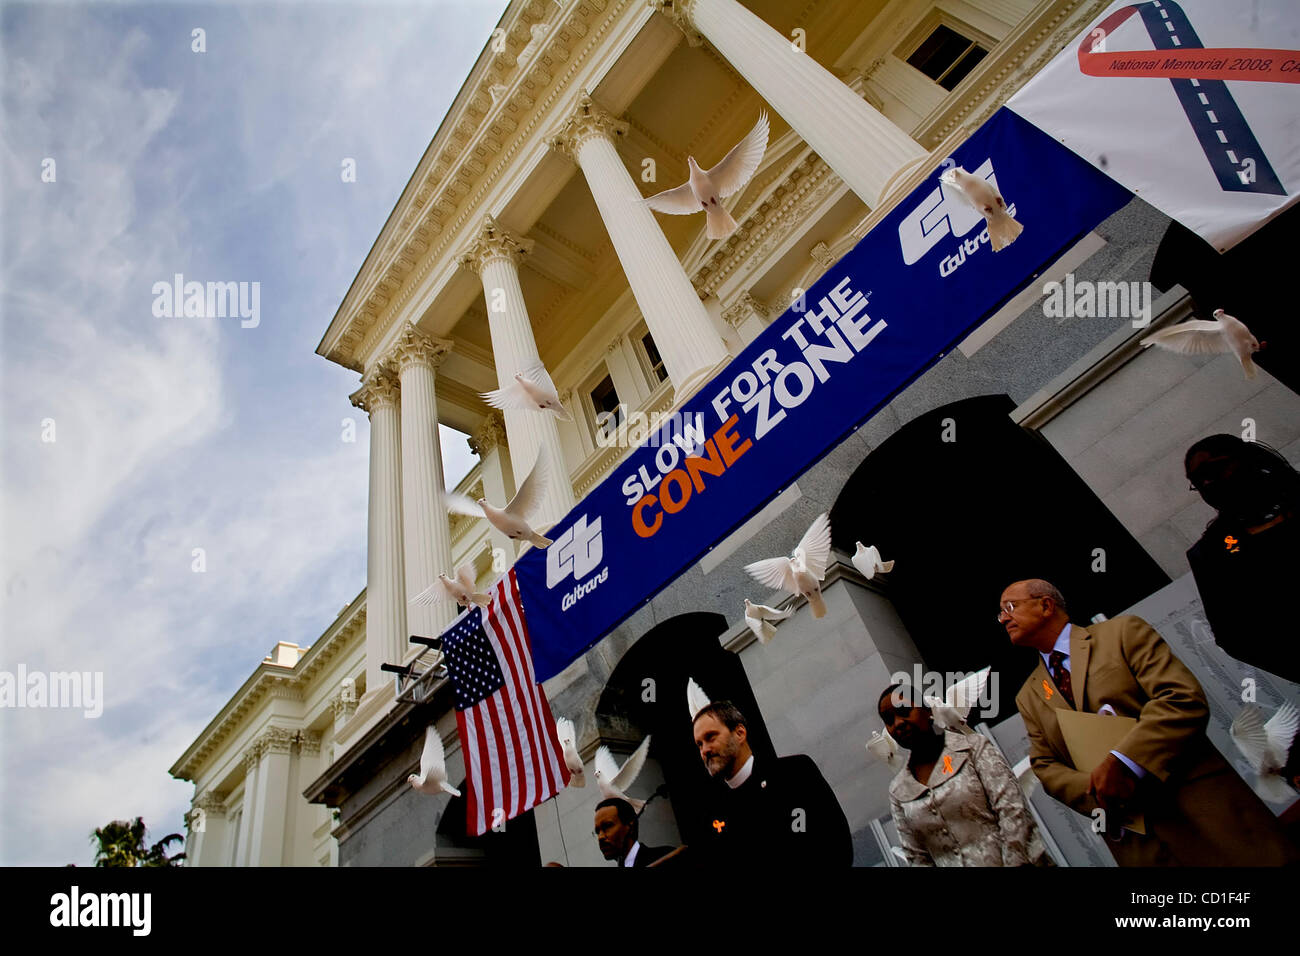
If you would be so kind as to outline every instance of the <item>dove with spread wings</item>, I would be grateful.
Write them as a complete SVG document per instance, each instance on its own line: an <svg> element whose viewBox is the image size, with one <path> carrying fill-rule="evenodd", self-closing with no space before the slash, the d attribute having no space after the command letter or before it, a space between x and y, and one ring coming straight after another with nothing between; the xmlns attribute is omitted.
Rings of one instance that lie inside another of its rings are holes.
<svg viewBox="0 0 1300 956"><path fill-rule="evenodd" d="M608 747L603 745L598 748L595 758L595 779L604 799L615 798L626 800L638 813L645 807L645 801L632 798L626 793L642 770L646 760L651 739L648 735L620 768Z"/></svg>
<svg viewBox="0 0 1300 956"><path fill-rule="evenodd" d="M789 557L779 557L757 561L745 566L744 570L760 583L807 599L814 618L823 618L826 613L826 606L822 597L820 582L824 579L830 559L831 532L828 514L823 513L815 519Z"/></svg>
<svg viewBox="0 0 1300 956"><path fill-rule="evenodd" d="M725 238L735 232L739 225L719 201L738 192L751 180L762 161L769 137L769 124L766 112L762 112L755 126L718 164L707 170L701 170L693 156L688 156L689 180L683 184L639 201L658 212L675 215L687 215L706 211L706 238L713 240Z"/></svg>
<svg viewBox="0 0 1300 956"><path fill-rule="evenodd" d="M536 463L511 500L504 508L496 508L483 497L476 502L462 494L451 492L444 493L445 508L452 512L474 517L484 517L495 527L512 540L527 540L539 549L551 545L551 540L536 532L529 523L528 519L540 502L548 479L548 472L540 451Z"/></svg>

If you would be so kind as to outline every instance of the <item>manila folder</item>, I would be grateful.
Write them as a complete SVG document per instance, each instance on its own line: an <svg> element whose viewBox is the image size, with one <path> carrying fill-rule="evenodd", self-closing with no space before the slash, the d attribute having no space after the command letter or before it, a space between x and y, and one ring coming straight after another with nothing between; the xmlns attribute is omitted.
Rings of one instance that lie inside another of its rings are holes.
<svg viewBox="0 0 1300 956"><path fill-rule="evenodd" d="M1075 768L1090 774L1124 738L1137 722L1135 718L1109 714L1096 714L1059 708L1055 712L1061 732ZM1145 834L1144 822L1140 814L1135 814L1133 819L1124 821L1124 826L1138 833Z"/></svg>

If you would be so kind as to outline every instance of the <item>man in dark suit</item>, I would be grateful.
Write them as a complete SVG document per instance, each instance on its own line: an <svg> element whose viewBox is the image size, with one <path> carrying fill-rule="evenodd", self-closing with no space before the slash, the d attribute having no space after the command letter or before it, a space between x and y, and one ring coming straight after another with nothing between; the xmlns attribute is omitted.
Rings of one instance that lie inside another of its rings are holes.
<svg viewBox="0 0 1300 956"><path fill-rule="evenodd" d="M812 759L803 754L773 759L760 758L750 749L744 715L729 701L717 701L700 710L694 718L694 739L707 769L717 786L708 823L708 836L701 849L704 862L721 866L789 864L806 867L852 866L852 839L848 822L834 794Z"/></svg>
<svg viewBox="0 0 1300 956"><path fill-rule="evenodd" d="M603 799L596 807L594 831L603 857L608 860L616 859L620 868L642 868L647 867L671 853L673 848L665 846L647 846L639 842L639 823L636 811L627 801L617 798Z"/></svg>
<svg viewBox="0 0 1300 956"><path fill-rule="evenodd" d="M1078 812L1106 822L1107 844L1119 865L1263 866L1296 863L1298 854L1273 815L1218 752L1205 733L1210 711L1200 684L1147 621L1128 615L1085 627L1071 623L1060 590L1038 578L1012 583L1001 595L998 620L1003 622L1012 645L1034 648L1040 659L1015 699L1029 736L1031 766L1047 793ZM1096 767L1075 767L1056 716L1062 709L1098 714L1104 707L1137 722ZM1145 835L1114 824L1133 810L1144 814Z"/></svg>

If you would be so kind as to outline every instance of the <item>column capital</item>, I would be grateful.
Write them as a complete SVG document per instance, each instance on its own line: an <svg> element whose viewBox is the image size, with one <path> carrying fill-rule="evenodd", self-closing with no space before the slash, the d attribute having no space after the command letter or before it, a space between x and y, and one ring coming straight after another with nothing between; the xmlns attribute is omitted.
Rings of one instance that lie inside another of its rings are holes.
<svg viewBox="0 0 1300 956"><path fill-rule="evenodd" d="M575 160L582 145L594 136L612 140L627 134L629 127L627 122L619 120L593 100L589 94L584 91L573 111L556 134L549 141L550 146Z"/></svg>
<svg viewBox="0 0 1300 956"><path fill-rule="evenodd" d="M363 377L361 387L349 396L352 405L362 409L369 414L380 408L396 406L399 395L399 383L392 373L382 362Z"/></svg>
<svg viewBox="0 0 1300 956"><path fill-rule="evenodd" d="M290 754L291 747L298 739L298 732L287 728L273 726L269 728L260 735L257 741L263 753Z"/></svg>
<svg viewBox="0 0 1300 956"><path fill-rule="evenodd" d="M321 732L309 730L302 730L297 732L296 736L299 746L301 754L312 755L318 755L320 751L322 736Z"/></svg>
<svg viewBox="0 0 1300 956"><path fill-rule="evenodd" d="M694 24L693 14L694 0L645 0L646 4L653 10L661 13L684 32L688 45L695 47L700 46L704 41L702 34L697 30Z"/></svg>
<svg viewBox="0 0 1300 956"><path fill-rule="evenodd" d="M481 458L498 446L505 444L506 436L504 421L500 412L494 412L485 418L483 423L468 440L468 444L472 452Z"/></svg>
<svg viewBox="0 0 1300 956"><path fill-rule="evenodd" d="M241 755L243 759L246 774L252 772L258 765L265 750L264 742L260 737L251 742Z"/></svg>
<svg viewBox="0 0 1300 956"><path fill-rule="evenodd" d="M533 240L517 236L500 226L492 216L488 214L476 236L458 258L459 264L481 275L483 267L493 261L504 259L517 266L523 257L531 252L534 245Z"/></svg>
<svg viewBox="0 0 1300 956"><path fill-rule="evenodd" d="M738 329L751 314L757 314L766 322L770 316L770 310L767 305L753 295L751 291L746 290L738 297L736 301L722 312L723 319L732 327Z"/></svg>
<svg viewBox="0 0 1300 956"><path fill-rule="evenodd" d="M225 794L210 790L207 790L196 796L192 802L192 809L201 810L208 815L221 816L227 811L224 801Z"/></svg>
<svg viewBox="0 0 1300 956"><path fill-rule="evenodd" d="M423 332L408 321L397 339L379 363L396 369L399 375L409 367L417 365L422 365L436 371L455 346L451 340L433 336Z"/></svg>

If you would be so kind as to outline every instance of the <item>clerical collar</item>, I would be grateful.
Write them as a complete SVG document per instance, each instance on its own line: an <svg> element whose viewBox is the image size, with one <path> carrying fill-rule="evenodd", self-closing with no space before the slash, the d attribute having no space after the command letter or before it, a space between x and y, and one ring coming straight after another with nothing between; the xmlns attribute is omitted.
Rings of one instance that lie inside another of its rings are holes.
<svg viewBox="0 0 1300 956"><path fill-rule="evenodd" d="M727 786L732 789L736 789L743 785L749 778L752 773L754 760L753 753L735 775L726 781Z"/></svg>

